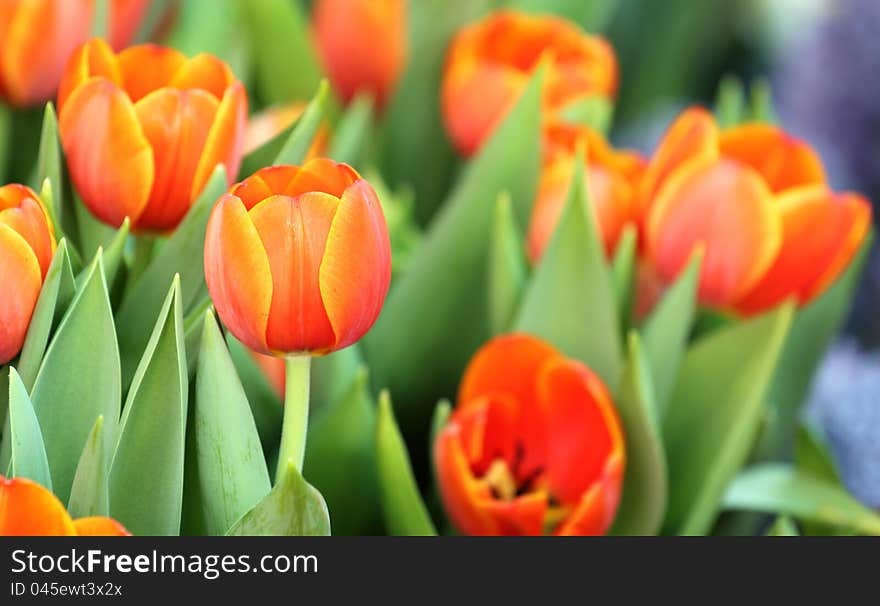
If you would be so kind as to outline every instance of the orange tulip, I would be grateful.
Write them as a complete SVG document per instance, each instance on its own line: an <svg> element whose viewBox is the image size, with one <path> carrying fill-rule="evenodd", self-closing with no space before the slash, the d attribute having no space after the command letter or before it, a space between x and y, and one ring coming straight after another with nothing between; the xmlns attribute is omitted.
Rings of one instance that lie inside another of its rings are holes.
<svg viewBox="0 0 880 606"><path fill-rule="evenodd" d="M527 245L530 258L536 263L540 258L555 229L564 208L571 179L574 173L577 148L583 146L585 153L585 178L590 200L605 247L606 253L612 256L625 225L636 222L637 187L645 162L641 156L633 152L615 150L597 133L585 127L563 126L558 125L548 129L545 143L548 147L530 222Z"/></svg>
<svg viewBox="0 0 880 606"><path fill-rule="evenodd" d="M287 104L270 107L253 116L249 119L245 135L244 153L248 154L275 138L296 122L306 109L307 104L303 102L295 102ZM329 140L329 133L326 125L322 124L316 134L306 156L306 160L312 159L325 155Z"/></svg>
<svg viewBox="0 0 880 606"><path fill-rule="evenodd" d="M390 243L384 215L374 189L349 166L326 159L315 159L302 166L277 166L263 169L234 187L220 199L209 220L205 248L205 267L207 284L220 318L238 339L255 351L268 354L327 353L353 344L367 332L378 316L390 283Z"/></svg>
<svg viewBox="0 0 880 606"><path fill-rule="evenodd" d="M3 44L0 54L0 96L15 106L30 106L48 101L55 95L67 58L76 47L87 40L93 18L94 0L3 0L0 4L0 38ZM111 0L109 7L109 31L113 48L123 48L133 38L149 4L149 0Z"/></svg>
<svg viewBox="0 0 880 606"><path fill-rule="evenodd" d="M359 92L371 93L379 107L383 107L393 91L405 62L407 39L407 13L405 0L317 0L314 6L314 32L317 49L329 78L334 88L344 101L348 102Z"/></svg>
<svg viewBox="0 0 880 606"><path fill-rule="evenodd" d="M237 173L242 153L247 112L247 98L243 85L235 79L228 66L212 55L201 54L189 59L174 49L150 45L135 46L115 55L103 40L94 39L78 49L68 62L59 92L60 133L73 183L88 208L103 222L119 227L127 216L136 231L162 231L176 228L205 184L217 164L224 164L231 183Z"/></svg>
<svg viewBox="0 0 880 606"><path fill-rule="evenodd" d="M130 536L129 532L120 524L111 518L96 516L72 520L62 503L51 492L35 482L25 478L8 479L0 475L0 536Z"/></svg>
<svg viewBox="0 0 880 606"><path fill-rule="evenodd" d="M612 97L617 93L617 64L613 49L604 39L588 36L572 23L553 16L535 16L513 11L501 10L459 32L448 51L442 86L442 109L447 131L456 148L465 156L475 153L516 102L542 58L548 62L543 91L544 119L552 123L558 112L573 104L597 95Z"/></svg>
<svg viewBox="0 0 880 606"><path fill-rule="evenodd" d="M441 495L452 522L463 533L473 535L604 535L613 521L620 500L625 459L623 433L610 396L602 381L581 363L564 357L546 342L521 334L496 337L481 349L470 362L460 388L457 407L435 443L435 462Z"/></svg>
<svg viewBox="0 0 880 606"><path fill-rule="evenodd" d="M704 248L699 287L700 300L706 305L748 314L760 312L793 297L802 306L821 294L847 266L863 242L871 223L871 207L867 200L855 194L830 191L820 159L807 144L768 124L745 124L720 133L710 113L696 107L685 112L670 128L647 168L641 194L647 262L663 283L673 280L699 245Z"/></svg>
<svg viewBox="0 0 880 606"><path fill-rule="evenodd" d="M35 192L23 185L12 184L0 187L0 284L4 284L5 294L0 299L0 365L8 362L18 354L22 347L39 294L55 250L54 230L42 202Z"/></svg>

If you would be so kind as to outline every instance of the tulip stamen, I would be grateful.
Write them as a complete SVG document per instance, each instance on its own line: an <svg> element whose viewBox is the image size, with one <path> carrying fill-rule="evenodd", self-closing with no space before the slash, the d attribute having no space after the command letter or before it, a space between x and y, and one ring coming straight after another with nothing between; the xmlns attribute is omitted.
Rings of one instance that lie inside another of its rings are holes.
<svg viewBox="0 0 880 606"><path fill-rule="evenodd" d="M483 479L489 486L492 490L495 497L501 500L508 501L513 500L517 495L517 485L513 474L505 459L498 458L491 463L483 477Z"/></svg>

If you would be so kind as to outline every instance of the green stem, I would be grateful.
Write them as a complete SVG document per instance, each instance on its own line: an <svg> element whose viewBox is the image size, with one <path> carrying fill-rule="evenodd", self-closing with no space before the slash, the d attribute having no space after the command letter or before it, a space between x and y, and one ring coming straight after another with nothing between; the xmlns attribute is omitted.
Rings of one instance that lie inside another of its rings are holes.
<svg viewBox="0 0 880 606"><path fill-rule="evenodd" d="M134 241L134 253L131 268L130 266L128 282L133 285L150 264L155 243L155 237L147 235L137 235L133 237Z"/></svg>
<svg viewBox="0 0 880 606"><path fill-rule="evenodd" d="M310 383L310 369L311 357L307 355L288 357L286 363L286 376L285 399L282 431L276 475L276 483L280 480L288 464L293 463L298 471L302 471L308 423Z"/></svg>

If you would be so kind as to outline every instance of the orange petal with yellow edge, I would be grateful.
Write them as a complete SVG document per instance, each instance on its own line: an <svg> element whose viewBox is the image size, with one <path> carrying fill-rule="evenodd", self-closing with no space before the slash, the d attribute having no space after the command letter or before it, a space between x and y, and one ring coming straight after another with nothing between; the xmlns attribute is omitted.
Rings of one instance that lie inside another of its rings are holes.
<svg viewBox="0 0 880 606"><path fill-rule="evenodd" d="M99 516L80 518L73 521L77 536L131 536L131 533L121 524L112 518Z"/></svg>
<svg viewBox="0 0 880 606"><path fill-rule="evenodd" d="M131 47L118 54L118 62L122 76L123 86L133 102L136 102L148 94L161 88L169 86L175 75L187 61L186 56L174 49L153 44L144 44Z"/></svg>
<svg viewBox="0 0 880 606"><path fill-rule="evenodd" d="M0 283L11 290L0 299L0 364L6 364L19 353L24 342L29 324L42 284L41 270L37 258L25 239L12 228L0 222Z"/></svg>
<svg viewBox="0 0 880 606"><path fill-rule="evenodd" d="M272 277L268 257L256 228L251 220L243 203L236 196L226 194L220 199L213 210L207 226L204 261L206 282L219 316L226 327L241 341L250 348L262 353L270 353L266 341L266 331L272 299Z"/></svg>
<svg viewBox="0 0 880 606"><path fill-rule="evenodd" d="M54 494L42 486L28 479L22 478L7 479L0 475L0 536L71 536L76 534L74 525L65 508ZM0 227L0 235L5 230Z"/></svg>
<svg viewBox="0 0 880 606"><path fill-rule="evenodd" d="M555 534L561 536L596 536L606 534L613 522L620 502L623 479L623 453L614 454L608 459L600 477L581 497L575 508L556 530Z"/></svg>
<svg viewBox="0 0 880 606"><path fill-rule="evenodd" d="M273 195L286 195L289 185L300 171L300 166L278 165L263 168L241 182L232 187L231 193L241 199L245 206L249 210L265 199Z"/></svg>
<svg viewBox="0 0 880 606"><path fill-rule="evenodd" d="M317 191L327 193L341 199L346 190L360 178L359 174L347 164L341 163L325 158L316 158L305 163L292 181L288 183L283 193L292 196L311 191Z"/></svg>
<svg viewBox="0 0 880 606"><path fill-rule="evenodd" d="M222 163L226 169L227 182L231 184L238 174L243 150L247 119L248 105L245 89L239 81L227 88L221 100L203 148L196 172L192 181L190 196L193 200L198 197L217 165Z"/></svg>
<svg viewBox="0 0 880 606"><path fill-rule="evenodd" d="M23 237L31 248L39 263L41 272L41 278L44 278L51 262L55 248L55 243L53 235L42 206L31 198L24 198L18 208L9 208L5 210L0 210L0 224L4 224L10 227Z"/></svg>
<svg viewBox="0 0 880 606"><path fill-rule="evenodd" d="M95 78L78 87L67 100L60 114L60 133L72 180L87 207L102 221L113 226L120 226L127 216L136 221L146 205L153 182L154 168L152 149L138 121L133 105L124 92L106 79Z"/></svg>
<svg viewBox="0 0 880 606"><path fill-rule="evenodd" d="M234 77L229 67L217 57L207 53L201 53L189 59L179 68L170 81L169 86L180 90L199 89L211 93L218 101L223 97L227 87L234 82Z"/></svg>
<svg viewBox="0 0 880 606"><path fill-rule="evenodd" d="M95 77L103 77L118 85L122 85L122 76L117 59L109 45L104 40L96 38L89 41L77 48L67 62L58 92L58 110L62 109L71 93L90 78Z"/></svg>
<svg viewBox="0 0 880 606"><path fill-rule="evenodd" d="M871 205L863 197L851 193L835 194L821 186L794 190L780 196L777 203L782 224L782 246L772 265L762 278L743 299L737 302L736 308L744 313L756 313L774 306L793 296L799 304L806 304L821 294L846 268L864 241L871 224Z"/></svg>
<svg viewBox="0 0 880 606"><path fill-rule="evenodd" d="M739 163L727 160L692 162L673 175L657 195L650 213L647 234L648 254L662 278L668 283L676 278L699 246L704 248L698 296L703 303L723 307L730 306L753 287L773 262L781 243L781 224L771 193L758 173Z"/></svg>

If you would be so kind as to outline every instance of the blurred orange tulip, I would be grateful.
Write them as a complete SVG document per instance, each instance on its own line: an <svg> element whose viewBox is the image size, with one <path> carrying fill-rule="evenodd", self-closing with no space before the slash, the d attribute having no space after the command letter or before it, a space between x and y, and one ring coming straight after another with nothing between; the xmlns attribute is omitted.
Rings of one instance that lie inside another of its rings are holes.
<svg viewBox="0 0 880 606"><path fill-rule="evenodd" d="M0 96L16 106L36 105L48 101L55 95L66 61L73 50L88 39L93 17L95 0L3 0L0 4L0 38L2 45L0 52ZM112 46L117 49L126 46L133 38L149 4L149 0L111 0L109 6L109 33Z"/></svg>
<svg viewBox="0 0 880 606"><path fill-rule="evenodd" d="M674 280L698 245L704 248L698 296L703 304L750 314L760 312L793 297L802 306L821 294L847 266L865 238L871 222L871 207L867 200L856 194L831 192L820 160L811 147L769 124L744 124L720 133L710 113L696 107L685 112L669 129L646 170L641 193L647 261L663 282Z"/></svg>
<svg viewBox="0 0 880 606"><path fill-rule="evenodd" d="M407 13L405 0L316 0L314 7L314 32L317 49L329 78L334 88L344 101L348 102L359 92L371 93L378 107L383 107L392 93L405 62L407 42Z"/></svg>
<svg viewBox="0 0 880 606"><path fill-rule="evenodd" d="M301 353L323 354L349 346L364 336L378 316L390 283L390 243L384 215L374 189L349 166L326 159L315 159L302 166L277 166L263 169L237 185L220 199L209 220L205 248L206 281L220 318L238 339L257 352L275 355Z"/></svg>
<svg viewBox="0 0 880 606"><path fill-rule="evenodd" d="M59 91L60 133L73 183L88 208L103 222L118 227L127 216L136 231L165 231L178 226L218 163L225 165L230 183L235 179L241 159L247 115L247 98L243 85L235 79L228 66L212 55L201 54L189 59L174 49L150 45L135 46L115 55L105 41L94 39L79 48L70 58Z"/></svg>
<svg viewBox="0 0 880 606"><path fill-rule="evenodd" d="M305 111L307 104L303 102L294 102L287 104L269 107L254 115L249 119L245 136L244 153L248 154L275 138L295 123ZM315 136L306 156L306 160L323 156L326 152L329 140L329 133L326 124L322 124Z"/></svg>
<svg viewBox="0 0 880 606"><path fill-rule="evenodd" d="M622 231L627 224L636 222L638 182L645 165L645 160L635 152L613 150L599 134L586 127L556 125L548 129L545 137L546 157L542 170L537 196L533 206L527 242L529 256L536 264L552 236L564 207L579 147L583 147L586 161L585 176L589 196L608 257L613 254Z"/></svg>
<svg viewBox="0 0 880 606"><path fill-rule="evenodd" d="M53 227L41 200L34 191L24 185L13 184L0 187L0 284L4 284L5 294L0 300L0 365L8 362L18 354L22 347L39 294L54 253L56 244Z"/></svg>
<svg viewBox="0 0 880 606"><path fill-rule="evenodd" d="M459 392L458 405L434 445L438 481L445 509L460 532L472 535L604 535L613 521L620 500L625 459L623 432L605 384L582 363L566 358L546 343L531 336L519 334L494 338L477 353L467 368Z"/></svg>
<svg viewBox="0 0 880 606"><path fill-rule="evenodd" d="M25 478L8 479L0 475L0 536L130 536L129 532L120 524L111 518L96 516L72 520L62 503L48 490L35 482Z"/></svg>
<svg viewBox="0 0 880 606"><path fill-rule="evenodd" d="M573 104L595 96L614 97L617 87L617 64L613 49L604 39L587 35L572 23L558 17L529 15L513 11L501 10L460 31L454 40L447 55L442 87L442 111L448 134L457 149L465 156L475 153L516 102L533 72L544 58L547 62L543 99L546 123L553 122L558 112Z"/></svg>

